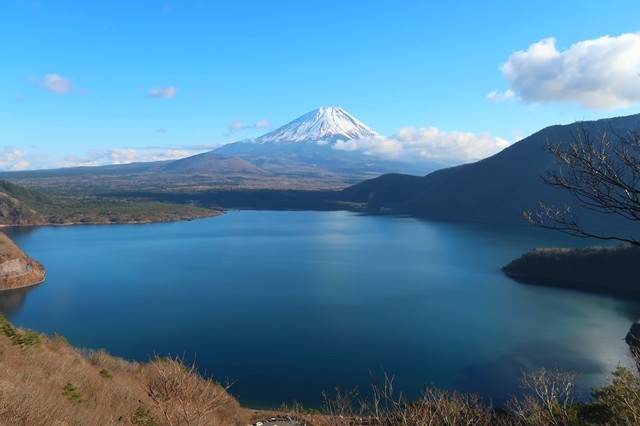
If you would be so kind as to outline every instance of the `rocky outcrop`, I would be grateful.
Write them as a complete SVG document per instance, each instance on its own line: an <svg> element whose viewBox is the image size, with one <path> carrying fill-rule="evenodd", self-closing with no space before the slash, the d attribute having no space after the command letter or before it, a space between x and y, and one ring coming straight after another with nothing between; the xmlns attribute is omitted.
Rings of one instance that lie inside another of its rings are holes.
<svg viewBox="0 0 640 426"><path fill-rule="evenodd" d="M640 322L636 321L631 325L630 329L625 337L625 341L629 347L630 352L632 360L634 361L639 372L640 370Z"/></svg>
<svg viewBox="0 0 640 426"><path fill-rule="evenodd" d="M33 266L30 265L26 260L22 259L14 259L3 262L0 266L0 276L7 277L17 277L30 274L33 270Z"/></svg>
<svg viewBox="0 0 640 426"><path fill-rule="evenodd" d="M631 348L636 350L640 349L640 322L634 322L630 329L625 337L625 341Z"/></svg>
<svg viewBox="0 0 640 426"><path fill-rule="evenodd" d="M45 276L43 267L36 261L30 258L18 247L4 233L0 233L0 290L6 290L29 286L37 284L43 281Z"/></svg>

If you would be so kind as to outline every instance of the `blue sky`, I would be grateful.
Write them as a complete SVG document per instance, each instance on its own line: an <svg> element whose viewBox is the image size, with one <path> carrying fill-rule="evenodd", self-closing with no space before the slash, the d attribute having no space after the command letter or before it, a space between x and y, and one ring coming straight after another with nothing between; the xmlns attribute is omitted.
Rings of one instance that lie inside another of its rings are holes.
<svg viewBox="0 0 640 426"><path fill-rule="evenodd" d="M7 170L116 163L174 158L202 152L224 143L254 137L321 106L340 106L381 134L396 142L395 147L456 163L478 159L551 124L640 113L640 3L636 1L495 1L489 2L373 1L177 1L66 1L0 0L0 169Z"/></svg>

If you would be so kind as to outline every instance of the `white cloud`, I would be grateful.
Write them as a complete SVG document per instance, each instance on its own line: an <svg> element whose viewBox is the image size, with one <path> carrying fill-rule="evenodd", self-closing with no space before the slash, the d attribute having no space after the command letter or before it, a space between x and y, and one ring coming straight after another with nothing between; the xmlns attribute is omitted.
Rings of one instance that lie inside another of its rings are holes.
<svg viewBox="0 0 640 426"><path fill-rule="evenodd" d="M145 162L149 161L172 160L183 158L192 154L189 151L180 149L152 150L120 149L115 148L109 149L110 157L114 162L115 164L119 164L131 162L137 162L141 161Z"/></svg>
<svg viewBox="0 0 640 426"><path fill-rule="evenodd" d="M46 90L52 93L65 95L71 93L72 88L71 84L71 80L62 76L58 74L47 74L40 83L41 87Z"/></svg>
<svg viewBox="0 0 640 426"><path fill-rule="evenodd" d="M167 86L169 87L155 87L150 90L148 94L150 97L159 98L165 98L167 99L172 98L176 95L177 91L176 87L171 86Z"/></svg>
<svg viewBox="0 0 640 426"><path fill-rule="evenodd" d="M252 127L255 129L271 129L272 127L269 121L265 119L261 119L254 123Z"/></svg>
<svg viewBox="0 0 640 426"><path fill-rule="evenodd" d="M249 125L244 124L242 121L234 121L229 124L228 129L230 133L234 133L241 130L252 129L262 129L271 130L272 126L269 121L265 119L261 119L253 124Z"/></svg>
<svg viewBox="0 0 640 426"><path fill-rule="evenodd" d="M505 92L501 93L494 91L486 95L489 100L502 100L516 95L526 102L579 102L583 107L607 109L627 107L640 101L640 33L627 33L616 37L606 36L576 43L564 50L558 51L555 38L547 38L531 45L527 50L513 53L500 68L503 75L510 83L511 88Z"/></svg>
<svg viewBox="0 0 640 426"><path fill-rule="evenodd" d="M235 122L230 123L228 127L229 132L233 133L234 132L248 128L243 122L237 121L233 121Z"/></svg>
<svg viewBox="0 0 640 426"><path fill-rule="evenodd" d="M11 146L5 146L0 153L0 170L24 170L29 168L29 163L26 158L26 153L15 148Z"/></svg>
<svg viewBox="0 0 640 426"><path fill-rule="evenodd" d="M491 101L494 102L502 102L509 99L513 98L516 94L513 90L509 89L504 92L501 93L496 90L492 91L488 94L486 95L486 99Z"/></svg>
<svg viewBox="0 0 640 426"><path fill-rule="evenodd" d="M63 162L55 167L99 166L110 164L125 164L152 161L177 160L195 154L190 149L172 148L110 148L102 151L94 150L82 156L69 155L65 157Z"/></svg>
<svg viewBox="0 0 640 426"><path fill-rule="evenodd" d="M367 154L385 158L394 159L416 163L425 160L449 165L460 164L480 160L496 153L507 147L510 143L505 140L486 133L472 133L457 131L441 131L434 127L416 129L410 127L401 129L391 137L381 137L344 141L339 141L334 145L334 149L352 151L361 151Z"/></svg>

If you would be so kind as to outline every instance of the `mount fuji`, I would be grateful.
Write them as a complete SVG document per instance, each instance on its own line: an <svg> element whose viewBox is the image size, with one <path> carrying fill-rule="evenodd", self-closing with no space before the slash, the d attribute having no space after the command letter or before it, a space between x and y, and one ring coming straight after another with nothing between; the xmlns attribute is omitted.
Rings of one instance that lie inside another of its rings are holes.
<svg viewBox="0 0 640 426"><path fill-rule="evenodd" d="M52 186L51 179L64 179L65 185L81 188L87 184L86 176L100 176L99 188L128 187L161 188L165 191L177 191L189 187L196 187L201 189L214 188L329 189L341 188L388 173L402 173L423 175L440 167L424 163L417 165L385 159L356 150L349 150L349 142L366 140L369 145L384 141L381 136L341 108L323 107L307 113L285 125L254 139L248 139L228 144L211 151L176 160L111 165L0 173L0 177L15 179L34 179Z"/></svg>
<svg viewBox="0 0 640 426"><path fill-rule="evenodd" d="M322 107L310 112L279 128L254 140L256 144L275 143L318 142L322 141L332 143L341 141L379 137L380 135L352 116L343 109L334 107Z"/></svg>
<svg viewBox="0 0 640 426"><path fill-rule="evenodd" d="M424 174L431 170L402 162L387 160L355 150L338 149L339 143L362 139L373 140L381 138L379 134L341 108L333 107L322 107L305 114L285 125L257 138L230 143L212 151L216 154L238 157L251 163L268 172L281 173L289 175L299 173L306 175L313 174L325 175L330 174L348 175L353 181L389 172L398 172Z"/></svg>

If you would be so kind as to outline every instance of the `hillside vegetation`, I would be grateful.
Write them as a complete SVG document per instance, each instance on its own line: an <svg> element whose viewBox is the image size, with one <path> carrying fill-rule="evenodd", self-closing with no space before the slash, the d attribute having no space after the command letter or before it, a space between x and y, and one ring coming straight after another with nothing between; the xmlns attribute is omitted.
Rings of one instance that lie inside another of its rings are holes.
<svg viewBox="0 0 640 426"><path fill-rule="evenodd" d="M40 212L53 204L52 200L41 192L29 189L16 185L4 180L0 180L0 224L24 225L29 224L41 223L45 220Z"/></svg>
<svg viewBox="0 0 640 426"><path fill-rule="evenodd" d="M507 275L520 282L539 285L605 293L618 296L640 297L640 283L637 279L640 275L640 247L629 245L621 245L616 247L594 247L567 249L553 248L536 249L523 255L505 266L503 270Z"/></svg>
<svg viewBox="0 0 640 426"><path fill-rule="evenodd" d="M557 169L556 158L547 150L548 145L569 146L580 128L586 128L594 135L625 135L640 128L640 115L581 122L577 124L549 126L511 145L507 148L492 156L476 162L438 170L421 177L397 174L384 175L347 188L341 194L342 200L366 204L365 209L370 212L404 214L435 220L462 221L505 224L524 224L523 211L537 211L540 201L550 206L562 207L568 204L574 213L580 216L582 226L592 231L617 230L624 234L630 229L628 221L618 218L614 215L596 213L578 204L570 193L544 183L542 178L548 171ZM611 142L620 143L618 137Z"/></svg>
<svg viewBox="0 0 640 426"><path fill-rule="evenodd" d="M162 222L191 219L212 216L220 214L219 210L203 208L189 204L179 204L126 197L100 197L93 195L49 195L40 191L23 187L0 179L0 225L80 224L135 223Z"/></svg>

